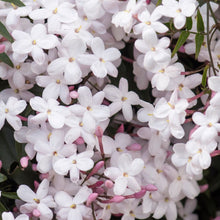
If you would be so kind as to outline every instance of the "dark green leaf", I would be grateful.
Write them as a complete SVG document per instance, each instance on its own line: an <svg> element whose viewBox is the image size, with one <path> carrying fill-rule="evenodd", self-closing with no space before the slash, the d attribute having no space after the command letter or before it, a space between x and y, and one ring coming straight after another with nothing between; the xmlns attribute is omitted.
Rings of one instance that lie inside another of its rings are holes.
<svg viewBox="0 0 220 220"><path fill-rule="evenodd" d="M175 54L179 49L186 41L190 33L187 31L182 31L177 42L175 47L173 51L172 52L172 58Z"/></svg>
<svg viewBox="0 0 220 220"><path fill-rule="evenodd" d="M198 8L197 13L197 19L196 17L197 21L197 31L200 32L204 32L204 24L203 19L199 10Z"/></svg>
<svg viewBox="0 0 220 220"><path fill-rule="evenodd" d="M209 68L209 64L207 64L204 69L203 71L202 82L202 86L205 87L206 86L207 76L207 72Z"/></svg>
<svg viewBox="0 0 220 220"><path fill-rule="evenodd" d="M12 36L10 34L6 28L3 24L4 23L0 22L0 33L1 35L12 43L14 40Z"/></svg>
<svg viewBox="0 0 220 220"><path fill-rule="evenodd" d="M18 197L16 192L3 192L2 191L1 196L11 199L19 199L19 197Z"/></svg>
<svg viewBox="0 0 220 220"><path fill-rule="evenodd" d="M156 4L156 6L161 5L162 4L162 0L158 0Z"/></svg>
<svg viewBox="0 0 220 220"><path fill-rule="evenodd" d="M186 28L187 30L191 30L192 28L192 18L191 17L187 17L186 22Z"/></svg>
<svg viewBox="0 0 220 220"><path fill-rule="evenodd" d="M0 173L0 183L6 181L7 180L7 176L3 175L5 174Z"/></svg>
<svg viewBox="0 0 220 220"><path fill-rule="evenodd" d="M25 4L19 0L2 0L2 1L11 3L15 5L20 7L25 6Z"/></svg>
<svg viewBox="0 0 220 220"><path fill-rule="evenodd" d="M13 68L14 66L12 62L6 53L0 53L0 62L4 62L5 63Z"/></svg>
<svg viewBox="0 0 220 220"><path fill-rule="evenodd" d="M0 203L0 212L2 212L7 211L7 210L3 204L2 203L1 201Z"/></svg>
<svg viewBox="0 0 220 220"><path fill-rule="evenodd" d="M195 58L197 59L202 45L204 41L204 35L203 35L199 33L197 33L195 37L196 50L195 54Z"/></svg>

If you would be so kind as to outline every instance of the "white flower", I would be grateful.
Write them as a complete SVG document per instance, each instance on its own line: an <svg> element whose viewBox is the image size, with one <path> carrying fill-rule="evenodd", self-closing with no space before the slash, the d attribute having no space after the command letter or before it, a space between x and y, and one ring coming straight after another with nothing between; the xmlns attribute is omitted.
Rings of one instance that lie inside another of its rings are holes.
<svg viewBox="0 0 220 220"><path fill-rule="evenodd" d="M181 29L185 24L186 20L186 17L189 17L193 15L196 9L196 1L194 0L178 0L180 1L172 0L163 0L162 2L162 6L157 10L166 17L170 17L174 18L174 25L177 29Z"/></svg>
<svg viewBox="0 0 220 220"><path fill-rule="evenodd" d="M24 110L26 107L26 102L23 100L18 100L18 99L14 97L10 97L7 102L6 105L1 99L0 102L0 130L3 126L5 121L5 118L11 126L16 130L19 130L22 126L21 120L17 115L24 111Z"/></svg>
<svg viewBox="0 0 220 220"><path fill-rule="evenodd" d="M110 107L111 116L112 115L113 115L122 109L122 114L123 112L124 117L127 121L131 121L133 117L133 113L131 105L138 105L139 103L139 98L137 94L135 92L131 91L128 92L128 82L125 78L121 78L119 84L119 88L116 87L112 85L107 85L103 90L105 93L105 97L112 102L109 107Z"/></svg>
<svg viewBox="0 0 220 220"><path fill-rule="evenodd" d="M58 204L59 210L57 213L57 217L60 219L66 219L70 220L71 219L75 219L80 220L84 218L88 218L92 219L91 213L91 209L85 206L84 203L88 198L88 197L92 192L90 189L84 186L85 187L82 187L74 197L71 196L67 193L63 191L60 191L56 193L55 198L56 203Z"/></svg>
<svg viewBox="0 0 220 220"><path fill-rule="evenodd" d="M50 99L46 101L40 97L38 97L36 96L30 100L30 104L33 110L37 111L39 113L31 119L34 122L38 124L39 124L46 121L48 118L48 120L50 124L53 128L60 128L64 126L65 118L68 114L68 109L63 106L59 106L59 102L54 99Z"/></svg>
<svg viewBox="0 0 220 220"><path fill-rule="evenodd" d="M30 53L37 64L43 64L46 56L43 50L44 49L51 49L57 46L59 42L56 36L51 34L47 34L46 27L42 24L37 24L31 28L31 33L29 34L23 31L15 30L11 33L15 40L13 44L12 43L12 48L15 53L20 54L24 56L24 58L27 58L28 54Z"/></svg>
<svg viewBox="0 0 220 220"><path fill-rule="evenodd" d="M93 53L94 54L89 54L81 55L79 60L82 64L86 65L90 65L90 68L94 75L99 78L103 78L108 74L114 77L117 77L118 73L118 71L114 64L112 62L117 60L119 59L121 54L119 50L116 48L111 48L105 49L105 47L104 43L102 39L98 37L97 37L92 40L91 45L91 49Z"/></svg>
<svg viewBox="0 0 220 220"><path fill-rule="evenodd" d="M51 195L48 195L49 183L48 179L44 179L39 186L36 193L31 190L28 186L24 185L20 185L17 191L17 193L20 199L26 202L26 203L20 206L20 210L22 214L23 213L31 214L33 210L38 210L40 214L40 218L45 219L51 219L53 218L53 214L50 208L48 207L52 208L56 207L56 205Z"/></svg>
<svg viewBox="0 0 220 220"><path fill-rule="evenodd" d="M83 152L78 154L76 153L67 158L62 158L57 160L54 164L54 171L61 175L67 175L68 171L70 171L70 178L72 182L77 182L79 179L80 175L80 171L87 171L91 169L93 167L94 163L92 159L90 158L93 156L94 152L92 151L85 151Z"/></svg>
<svg viewBox="0 0 220 220"><path fill-rule="evenodd" d="M138 175L143 169L144 167L144 162L141 158L137 158L133 160L130 154L126 153L124 153L118 157L118 164L117 162L118 167L109 167L105 170L104 174L115 182L113 190L116 195L121 195L125 193L127 187L131 189L136 192L140 191L140 187L137 181L134 176Z"/></svg>
<svg viewBox="0 0 220 220"><path fill-rule="evenodd" d="M3 212L2 215L2 220L29 220L29 216L25 214L22 214L18 216L15 218L14 217L12 213L10 212Z"/></svg>

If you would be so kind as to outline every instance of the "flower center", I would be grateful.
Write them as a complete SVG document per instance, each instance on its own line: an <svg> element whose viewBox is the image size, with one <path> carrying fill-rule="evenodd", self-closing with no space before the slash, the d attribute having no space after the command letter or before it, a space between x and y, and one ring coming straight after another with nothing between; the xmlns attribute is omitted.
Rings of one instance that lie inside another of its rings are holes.
<svg viewBox="0 0 220 220"><path fill-rule="evenodd" d="M57 82L55 83L60 84L60 80L59 79L55 81Z"/></svg>
<svg viewBox="0 0 220 220"><path fill-rule="evenodd" d="M19 89L15 89L14 92L18 94L19 93Z"/></svg>
<svg viewBox="0 0 220 220"><path fill-rule="evenodd" d="M151 51L156 51L155 47L153 47L152 46Z"/></svg>
<svg viewBox="0 0 220 220"><path fill-rule="evenodd" d="M5 108L5 113L8 113L9 111L9 109L7 108Z"/></svg>
<svg viewBox="0 0 220 220"><path fill-rule="evenodd" d="M80 27L76 29L75 30L76 33L79 33L82 27L80 24Z"/></svg>
<svg viewBox="0 0 220 220"><path fill-rule="evenodd" d="M57 14L58 10L56 7L53 11L53 14Z"/></svg>
<svg viewBox="0 0 220 220"><path fill-rule="evenodd" d="M183 11L181 9L177 9L176 11L177 13L181 13Z"/></svg>
<svg viewBox="0 0 220 220"><path fill-rule="evenodd" d="M181 179L180 175L179 177L178 175L177 180L180 181Z"/></svg>
<svg viewBox="0 0 220 220"><path fill-rule="evenodd" d="M146 21L145 24L147 25L151 25L151 22L150 21Z"/></svg>
<svg viewBox="0 0 220 220"><path fill-rule="evenodd" d="M105 60L102 58L98 59L101 61L99 62L105 63Z"/></svg>
<svg viewBox="0 0 220 220"><path fill-rule="evenodd" d="M171 109L175 109L175 106L173 105L169 102L168 101L168 105L169 105Z"/></svg>
<svg viewBox="0 0 220 220"><path fill-rule="evenodd" d="M32 43L32 45L36 45L36 40L33 40Z"/></svg>
<svg viewBox="0 0 220 220"><path fill-rule="evenodd" d="M170 199L166 197L164 200L166 202L170 201L168 200Z"/></svg>
<svg viewBox="0 0 220 220"><path fill-rule="evenodd" d="M164 73L165 71L164 67L163 69L159 70L160 73Z"/></svg>
<svg viewBox="0 0 220 220"><path fill-rule="evenodd" d="M158 174L162 173L163 171L160 169L158 169L156 170Z"/></svg>
<svg viewBox="0 0 220 220"><path fill-rule="evenodd" d="M214 125L211 123L212 122L208 123L208 127L212 127Z"/></svg>
<svg viewBox="0 0 220 220"><path fill-rule="evenodd" d="M188 161L189 163L192 159L191 155L189 158L188 156Z"/></svg>
<svg viewBox="0 0 220 220"><path fill-rule="evenodd" d="M47 112L48 115L51 114L51 110L49 109Z"/></svg>
<svg viewBox="0 0 220 220"><path fill-rule="evenodd" d="M71 57L70 59L69 57L69 62L71 62L75 61L75 58Z"/></svg>
<svg viewBox="0 0 220 220"><path fill-rule="evenodd" d="M70 207L70 208L75 209L76 208L76 204L72 204Z"/></svg>
<svg viewBox="0 0 220 220"><path fill-rule="evenodd" d="M133 217L135 217L135 215L133 211L130 211L129 214Z"/></svg>
<svg viewBox="0 0 220 220"><path fill-rule="evenodd" d="M16 65L16 69L18 70L22 67L20 65Z"/></svg>
<svg viewBox="0 0 220 220"><path fill-rule="evenodd" d="M79 125L81 127L83 127L83 122L80 122Z"/></svg>
<svg viewBox="0 0 220 220"><path fill-rule="evenodd" d="M124 177L128 177L128 175L125 171L123 174Z"/></svg>
<svg viewBox="0 0 220 220"><path fill-rule="evenodd" d="M126 101L127 99L127 97L123 97L122 96L121 101Z"/></svg>
<svg viewBox="0 0 220 220"><path fill-rule="evenodd" d="M53 153L54 156L57 156L58 154L55 150Z"/></svg>
<svg viewBox="0 0 220 220"><path fill-rule="evenodd" d="M73 159L72 164L76 164L77 162L78 161L74 160Z"/></svg>
<svg viewBox="0 0 220 220"><path fill-rule="evenodd" d="M123 150L119 147L115 149L118 151L116 152L123 152Z"/></svg>
<svg viewBox="0 0 220 220"><path fill-rule="evenodd" d="M35 203L39 204L40 202L40 200L36 198L32 199L36 202Z"/></svg>
<svg viewBox="0 0 220 220"><path fill-rule="evenodd" d="M90 111L92 111L92 108L89 106L87 106L87 110Z"/></svg>

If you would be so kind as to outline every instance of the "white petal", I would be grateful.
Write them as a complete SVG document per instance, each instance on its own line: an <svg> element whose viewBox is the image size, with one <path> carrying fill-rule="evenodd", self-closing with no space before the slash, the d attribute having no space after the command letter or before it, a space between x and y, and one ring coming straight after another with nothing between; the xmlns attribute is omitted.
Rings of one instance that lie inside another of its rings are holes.
<svg viewBox="0 0 220 220"><path fill-rule="evenodd" d="M121 176L119 177L115 180L115 184L113 190L116 195L121 195L125 192L127 185L128 181L126 177Z"/></svg>

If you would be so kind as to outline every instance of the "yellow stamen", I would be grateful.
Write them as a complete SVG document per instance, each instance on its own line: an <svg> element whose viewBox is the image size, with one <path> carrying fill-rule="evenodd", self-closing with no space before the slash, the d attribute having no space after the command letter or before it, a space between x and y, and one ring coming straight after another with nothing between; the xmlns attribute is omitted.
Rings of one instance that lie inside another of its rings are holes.
<svg viewBox="0 0 220 220"><path fill-rule="evenodd" d="M165 69L163 69L159 70L160 73L164 73L165 71Z"/></svg>
<svg viewBox="0 0 220 220"><path fill-rule="evenodd" d="M32 43L32 45L36 45L36 40L33 40Z"/></svg>
<svg viewBox="0 0 220 220"><path fill-rule="evenodd" d="M135 215L132 210L131 212L130 210L129 214L133 217L135 217Z"/></svg>
<svg viewBox="0 0 220 220"><path fill-rule="evenodd" d="M57 82L55 83L60 84L60 80L59 79L55 81Z"/></svg>
<svg viewBox="0 0 220 220"><path fill-rule="evenodd" d="M166 197L164 200L166 202L170 201L168 200L170 199Z"/></svg>
<svg viewBox="0 0 220 220"><path fill-rule="evenodd" d="M5 110L5 113L8 113L9 111L9 109L7 107Z"/></svg>
<svg viewBox="0 0 220 220"><path fill-rule="evenodd" d="M153 47L152 46L151 51L156 51L155 47Z"/></svg>
<svg viewBox="0 0 220 220"><path fill-rule="evenodd" d="M87 108L88 111L92 111L92 109L89 105Z"/></svg>
<svg viewBox="0 0 220 220"><path fill-rule="evenodd" d="M77 162L78 161L74 160L73 159L72 164L76 164Z"/></svg>
<svg viewBox="0 0 220 220"><path fill-rule="evenodd" d="M69 62L71 62L75 61L75 58L71 57L70 59L69 57Z"/></svg>
<svg viewBox="0 0 220 220"><path fill-rule="evenodd" d="M168 104L173 110L175 108L174 104L173 106L169 101Z"/></svg>
<svg viewBox="0 0 220 220"><path fill-rule="evenodd" d="M40 200L36 198L32 199L38 204L40 203Z"/></svg>
<svg viewBox="0 0 220 220"><path fill-rule="evenodd" d="M177 13L181 13L183 11L181 9L177 9L176 11Z"/></svg>
<svg viewBox="0 0 220 220"><path fill-rule="evenodd" d="M55 151L54 153L53 151L53 155L56 156L59 154Z"/></svg>
<svg viewBox="0 0 220 220"><path fill-rule="evenodd" d="M191 155L189 158L188 156L188 161L189 163L192 159Z"/></svg>
<svg viewBox="0 0 220 220"><path fill-rule="evenodd" d="M51 110L49 109L47 112L48 115L51 114Z"/></svg>
<svg viewBox="0 0 220 220"><path fill-rule="evenodd" d="M122 96L121 101L126 101L127 99L127 97L123 97Z"/></svg>
<svg viewBox="0 0 220 220"><path fill-rule="evenodd" d="M80 29L81 31L82 26L80 24L80 27L76 29L75 30L76 33L79 33Z"/></svg>
<svg viewBox="0 0 220 220"><path fill-rule="evenodd" d="M76 208L76 204L72 204L70 207L70 208L75 209Z"/></svg>
<svg viewBox="0 0 220 220"><path fill-rule="evenodd" d="M80 127L83 127L83 123L81 121L79 124Z"/></svg>
<svg viewBox="0 0 220 220"><path fill-rule="evenodd" d="M123 152L123 150L119 147L115 149L119 152Z"/></svg>
<svg viewBox="0 0 220 220"><path fill-rule="evenodd" d="M163 171L159 169L156 170L158 174L162 173Z"/></svg>
<svg viewBox="0 0 220 220"><path fill-rule="evenodd" d="M50 141L50 136L51 138L52 133L50 132L47 137L47 140Z"/></svg>
<svg viewBox="0 0 220 220"><path fill-rule="evenodd" d="M18 70L22 67L20 65L16 65L16 69Z"/></svg>
<svg viewBox="0 0 220 220"><path fill-rule="evenodd" d="M151 22L150 21L146 21L145 24L147 25L151 25Z"/></svg>
<svg viewBox="0 0 220 220"><path fill-rule="evenodd" d="M14 92L18 94L19 93L19 89L15 89Z"/></svg>
<svg viewBox="0 0 220 220"><path fill-rule="evenodd" d="M180 175L179 177L178 175L177 180L180 181L181 179Z"/></svg>
<svg viewBox="0 0 220 220"><path fill-rule="evenodd" d="M53 11L53 14L57 14L58 10L56 7Z"/></svg>
<svg viewBox="0 0 220 220"><path fill-rule="evenodd" d="M128 175L126 172L124 173L123 174L124 177L128 177Z"/></svg>

